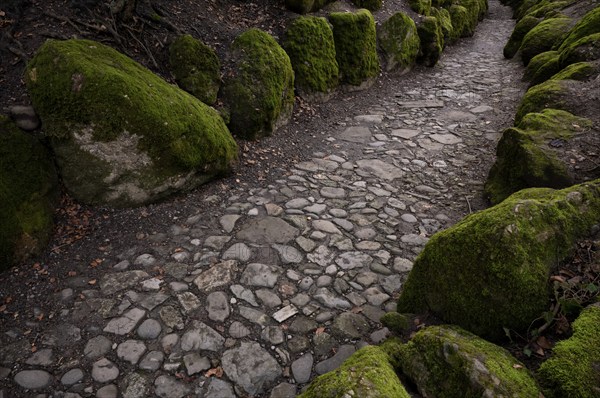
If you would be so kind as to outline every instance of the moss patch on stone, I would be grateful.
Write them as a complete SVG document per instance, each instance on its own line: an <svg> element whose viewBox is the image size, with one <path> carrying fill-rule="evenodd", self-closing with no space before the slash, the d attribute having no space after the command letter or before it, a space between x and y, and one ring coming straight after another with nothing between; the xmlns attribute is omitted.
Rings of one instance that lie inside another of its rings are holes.
<svg viewBox="0 0 600 398"><path fill-rule="evenodd" d="M531 29L524 37L520 49L523 62L525 67L534 56L552 49L557 44L561 43L568 31L572 23L572 19L560 17L544 20Z"/></svg>
<svg viewBox="0 0 600 398"><path fill-rule="evenodd" d="M217 99L217 95L220 85L220 62L215 51L190 35L182 35L175 39L169 48L169 61L171 70L179 86L199 99L206 104L211 105L215 103Z"/></svg>
<svg viewBox="0 0 600 398"><path fill-rule="evenodd" d="M573 45L577 41L585 37L596 33L600 33L600 7L596 6L593 10L589 11L586 15L577 22L569 32L565 39L557 50L562 51Z"/></svg>
<svg viewBox="0 0 600 398"><path fill-rule="evenodd" d="M230 112L230 120L229 127L234 134L246 139L254 139L272 134L277 128L288 122L293 110L294 100L294 73L289 57L271 35L258 29L249 29L237 37L231 45L231 57L234 68L230 77L226 78L223 87L223 99Z"/></svg>
<svg viewBox="0 0 600 398"><path fill-rule="evenodd" d="M545 63L539 67L533 75L530 82L530 86L536 85L542 83L547 80L560 71L560 64L558 55L550 59Z"/></svg>
<svg viewBox="0 0 600 398"><path fill-rule="evenodd" d="M566 111L554 109L545 109L538 113L529 113L519 123L518 128L531 131L538 131L551 134L548 138L554 138L569 139L572 135L592 126L592 121L588 119L576 116ZM540 143L545 141L545 137L541 137Z"/></svg>
<svg viewBox="0 0 600 398"><path fill-rule="evenodd" d="M360 86L363 82L376 77L380 71L380 65L377 51L375 22L371 13L367 10L362 9L354 13L345 13L337 12L329 14L329 20L333 26L333 30L336 52L336 56L340 70L341 80L345 83L356 86Z"/></svg>
<svg viewBox="0 0 600 398"><path fill-rule="evenodd" d="M580 62L597 60L600 59L600 32L584 37L576 41L561 52L559 61L561 66L563 68L571 64Z"/></svg>
<svg viewBox="0 0 600 398"><path fill-rule="evenodd" d="M314 6L315 0L285 0L285 4L288 9L292 11L300 14L304 14L308 13L312 11Z"/></svg>
<svg viewBox="0 0 600 398"><path fill-rule="evenodd" d="M573 324L573 335L569 339L559 342L553 349L552 357L543 363L538 372L540 381L545 389L545 396L549 398L571 397L586 398L597 397L600 389L600 306L597 304L587 307Z"/></svg>
<svg viewBox="0 0 600 398"><path fill-rule="evenodd" d="M474 33L474 27L470 21L468 12L466 8L462 6L458 5L452 5L449 9L453 31L455 37L471 37Z"/></svg>
<svg viewBox="0 0 600 398"><path fill-rule="evenodd" d="M352 0L352 3L358 7L361 8L367 9L371 11L376 11L380 9L382 5L382 0Z"/></svg>
<svg viewBox="0 0 600 398"><path fill-rule="evenodd" d="M90 204L109 204L117 207L136 205L158 200L185 187L190 188L213 176L228 172L237 158L237 146L217 112L189 94L169 84L131 59L102 44L86 40L72 40L64 41L48 40L27 66L26 82L34 107L41 118L45 132L51 139L65 185L77 199ZM81 150L86 153L81 161L87 164L87 159L99 166L88 169L74 159L69 159L69 163L61 162L58 148L73 147L71 155ZM75 175L88 183L84 188L68 175ZM93 184L98 184L96 189L88 190Z"/></svg>
<svg viewBox="0 0 600 398"><path fill-rule="evenodd" d="M514 57L518 51L521 46L524 36L530 31L540 23L541 19L530 16L525 16L516 24L514 29L508 41L503 50L504 57L509 59Z"/></svg>
<svg viewBox="0 0 600 398"><path fill-rule="evenodd" d="M539 112L546 108L553 108L567 110L565 98L566 88L562 81L549 80L541 84L531 87L524 96L517 110L515 117L515 124L518 125L526 114L533 112Z"/></svg>
<svg viewBox="0 0 600 398"><path fill-rule="evenodd" d="M525 367L507 351L456 326L442 325L428 327L418 332L411 341L399 348L399 365L402 372L414 382L422 396L437 397L471 397L494 396L539 398L540 391L534 378Z"/></svg>
<svg viewBox="0 0 600 398"><path fill-rule="evenodd" d="M292 22L286 31L283 46L290 58L295 74L295 85L300 93L309 93L314 92L327 93L333 90L339 84L339 69L335 52L335 46L332 29L325 18L317 17L299 17Z"/></svg>
<svg viewBox="0 0 600 398"><path fill-rule="evenodd" d="M298 396L298 398L341 398L349 396L369 398L389 397L400 398L410 398L390 362L390 358L386 352L377 346L367 346L356 352L337 369L315 379L310 385L307 390Z"/></svg>
<svg viewBox="0 0 600 398"><path fill-rule="evenodd" d="M450 14L448 10L443 8L439 9L432 6L431 12L431 16L436 17L440 24L443 33L444 39L444 44L450 44L456 41L459 37L454 31Z"/></svg>
<svg viewBox="0 0 600 398"><path fill-rule="evenodd" d="M39 253L47 244L51 234L53 225L53 211L58 199L58 181L55 167L48 152L44 146L33 137L17 128L9 119L0 115L0 271L6 269Z"/></svg>
<svg viewBox="0 0 600 398"><path fill-rule="evenodd" d="M547 51L537 55L532 58L526 68L524 76L524 80L531 81L540 68L544 66L547 63L552 61L558 63L559 53L556 51Z"/></svg>
<svg viewBox="0 0 600 398"><path fill-rule="evenodd" d="M419 14L424 15L426 16L430 14L431 6L431 0L409 0L409 5L412 10Z"/></svg>
<svg viewBox="0 0 600 398"><path fill-rule="evenodd" d="M557 191L546 188L534 188L520 191L493 207L468 216L452 227L436 234L431 238L415 262L398 302L398 312L420 313L429 310L446 322L456 324L478 335L493 341L502 339L505 335L503 327L523 333L537 317L548 308L549 300L548 280L552 268L570 253L575 242L590 235L591 228L600 218L600 180Z"/></svg>
<svg viewBox="0 0 600 398"><path fill-rule="evenodd" d="M385 326L391 331L395 333L400 334L406 330L410 329L410 317L404 314L401 314L397 312L389 312L380 318L380 322Z"/></svg>
<svg viewBox="0 0 600 398"><path fill-rule="evenodd" d="M403 13L398 12L382 23L378 31L378 42L386 61L386 70L389 71L396 69L403 72L409 70L416 62L420 47L420 41L415 23L410 17Z"/></svg>
<svg viewBox="0 0 600 398"><path fill-rule="evenodd" d="M551 77L551 79L556 80L586 80L593 77L597 76L600 72L600 62L593 63L591 62L579 62L568 66L562 70Z"/></svg>
<svg viewBox="0 0 600 398"><path fill-rule="evenodd" d="M444 38L441 26L437 18L429 16L431 17L425 17L417 27L418 34L421 42L420 53L417 61L427 66L432 67L436 64L440 57L444 46Z"/></svg>

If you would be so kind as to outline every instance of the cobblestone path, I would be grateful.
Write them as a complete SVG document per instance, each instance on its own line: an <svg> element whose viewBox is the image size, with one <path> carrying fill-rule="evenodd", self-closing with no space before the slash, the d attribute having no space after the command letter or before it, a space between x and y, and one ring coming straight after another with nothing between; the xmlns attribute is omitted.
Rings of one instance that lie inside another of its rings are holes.
<svg viewBox="0 0 600 398"><path fill-rule="evenodd" d="M331 370L361 346L380 342L389 332L377 322L382 314L395 308L395 301L414 259L431 235L481 207L482 185L493 158L499 130L509 125L522 89L520 65L502 58L502 48L513 26L509 10L493 0L489 16L478 26L476 36L447 49L436 68L418 70L395 80L376 104L352 115L334 131L326 132L326 145L308 161L298 163L268 187L255 181L227 193L211 214L191 214L132 243L131 249L110 258L109 271L93 285L66 287L53 299L57 309L52 328L36 331L37 349L32 353L30 338L19 339L13 331L3 330L0 352L0 397L32 396L73 397L244 397L294 397L312 378Z"/></svg>

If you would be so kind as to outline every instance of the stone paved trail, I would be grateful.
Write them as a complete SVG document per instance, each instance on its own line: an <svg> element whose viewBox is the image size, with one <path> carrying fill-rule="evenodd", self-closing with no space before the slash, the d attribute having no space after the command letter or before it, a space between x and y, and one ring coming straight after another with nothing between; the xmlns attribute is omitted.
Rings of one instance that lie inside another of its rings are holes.
<svg viewBox="0 0 600 398"><path fill-rule="evenodd" d="M490 15L478 26L476 36L447 49L438 66L397 79L392 94L351 116L335 131L328 131L327 145L309 161L298 163L272 185L230 191L218 214L190 214L183 222L151 235L117 257L113 268L93 286L63 289L55 303L60 308L54 327L38 332L36 353L25 338L0 349L0 396L59 396L134 397L223 397L250 396L291 397L316 376L332 370L362 345L380 342L389 332L377 322L382 314L395 308L395 300L415 257L432 234L464 217L481 196L483 181L492 161L499 130L510 123L521 87L519 64L502 59L502 47L512 28L509 9L492 0ZM151 276L156 265L165 270L159 278ZM218 374L222 368L222 377L206 377L207 371Z"/></svg>

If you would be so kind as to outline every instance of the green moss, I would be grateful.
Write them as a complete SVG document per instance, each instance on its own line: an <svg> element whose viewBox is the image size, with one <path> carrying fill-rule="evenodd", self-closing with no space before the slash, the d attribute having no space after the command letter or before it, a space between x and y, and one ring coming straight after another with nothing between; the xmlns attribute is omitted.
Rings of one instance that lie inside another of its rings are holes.
<svg viewBox="0 0 600 398"><path fill-rule="evenodd" d="M232 57L235 61L235 70L232 76L226 80L223 90L223 97L230 110L231 120L229 125L232 132L246 139L253 139L272 134L275 129L287 121L291 115L294 103L294 74L290 59L286 53L269 34L258 29L250 29L238 36L231 45Z"/></svg>
<svg viewBox="0 0 600 398"><path fill-rule="evenodd" d="M329 19L332 25L336 51L336 56L340 70L342 82L352 85L357 86L361 85L364 81L375 78L380 73L380 67L376 45L376 33L375 22L371 13L367 10L360 10L355 13L345 13L337 12L329 14Z"/></svg>
<svg viewBox="0 0 600 398"><path fill-rule="evenodd" d="M503 53L505 58L513 58L518 51L526 34L539 24L541 20L537 18L530 16L525 16L516 24L514 29L507 43L504 48Z"/></svg>
<svg viewBox="0 0 600 398"><path fill-rule="evenodd" d="M290 58L295 74L295 84L299 91L307 93L314 92L328 93L338 85L339 77L339 69L335 54L335 47L332 29L325 18L315 17L299 17L290 24L285 34L283 46Z"/></svg>
<svg viewBox="0 0 600 398"><path fill-rule="evenodd" d="M471 37L474 33L474 27L471 23L469 18L469 14L466 8L462 6L458 5L452 5L449 9L449 11L453 28L453 37Z"/></svg>
<svg viewBox="0 0 600 398"><path fill-rule="evenodd" d="M582 131L592 126L592 122L588 119L576 116L566 111L554 109L545 109L538 113L529 113L524 117L517 127L525 130L542 132L544 134L537 138L538 143L542 143L554 138L568 139L574 134Z"/></svg>
<svg viewBox="0 0 600 398"><path fill-rule="evenodd" d="M463 6L467 10L468 16L466 23L467 29L466 27L462 35L472 36L479 21L482 10L482 2L479 0L458 0L454 3Z"/></svg>
<svg viewBox="0 0 600 398"><path fill-rule="evenodd" d="M369 10L372 11L376 11L380 9L382 5L382 0L352 0L352 3L356 6L360 8L364 8Z"/></svg>
<svg viewBox="0 0 600 398"><path fill-rule="evenodd" d="M417 60L418 62L430 67L434 66L440 58L444 45L444 36L438 19L434 17L425 17L417 27L418 34L421 42L420 53Z"/></svg>
<svg viewBox="0 0 600 398"><path fill-rule="evenodd" d="M582 18L577 22L569 32L567 36L558 49L560 53L565 50L579 40L585 37L596 33L600 33L600 7L596 7L590 11Z"/></svg>
<svg viewBox="0 0 600 398"><path fill-rule="evenodd" d="M493 207L468 216L452 227L434 235L417 258L405 284L398 302L398 312L420 313L428 309L446 322L456 324L478 335L493 341L502 339L505 335L503 327L523 333L538 316L549 308L549 296L548 279L552 268L569 254L573 245L577 240L587 237L591 228L600 218L600 180L557 191L545 188L534 188L520 191Z"/></svg>
<svg viewBox="0 0 600 398"><path fill-rule="evenodd" d="M542 385L547 388L545 395L549 398L569 397L588 398L597 397L600 390L600 306L593 305L586 308L573 324L573 336L560 342L554 347L552 357L543 363L538 372Z"/></svg>
<svg viewBox="0 0 600 398"><path fill-rule="evenodd" d="M285 0L285 4L288 9L292 11L300 14L304 14L308 13L312 11L314 6L315 0Z"/></svg>
<svg viewBox="0 0 600 398"><path fill-rule="evenodd" d="M416 62L420 47L420 41L414 21L404 13L398 12L381 24L378 33L378 42L386 61L386 69L389 71L393 69L397 69L403 71L409 70Z"/></svg>
<svg viewBox="0 0 600 398"><path fill-rule="evenodd" d="M555 74L560 71L559 57L557 56L552 58L538 68L531 79L530 86L540 84L549 79Z"/></svg>
<svg viewBox="0 0 600 398"><path fill-rule="evenodd" d="M390 359L384 350L375 346L367 346L356 352L337 369L315 379L305 391L297 398L340 398L349 396L369 398L389 397L400 398L410 398L390 363Z"/></svg>
<svg viewBox="0 0 600 398"><path fill-rule="evenodd" d="M538 386L529 371L505 350L455 326L444 325L428 327L418 332L411 341L400 347L399 358L400 369L416 384L421 395L435 397L480 397L484 396L525 397L538 398L540 393Z"/></svg>
<svg viewBox="0 0 600 398"><path fill-rule="evenodd" d="M389 312L380 318L380 322L385 326L391 331L400 334L410 328L410 317L404 314L401 314L397 312Z"/></svg>
<svg viewBox="0 0 600 398"><path fill-rule="evenodd" d="M552 49L555 44L562 42L568 31L572 23L572 20L568 18L553 18L542 21L538 24L524 36L520 49L523 62L525 67L534 56Z"/></svg>
<svg viewBox="0 0 600 398"><path fill-rule="evenodd" d="M412 10L422 15L429 15L431 8L431 0L409 0L409 5Z"/></svg>
<svg viewBox="0 0 600 398"><path fill-rule="evenodd" d="M524 76L524 80L531 81L540 68L544 66L547 62L558 62L559 57L559 53L556 51L547 51L537 55L532 58L526 68Z"/></svg>
<svg viewBox="0 0 600 398"><path fill-rule="evenodd" d="M546 108L554 108L568 111L566 102L564 100L566 89L561 81L549 80L541 84L532 87L528 90L523 98L515 116L515 124L518 125L522 119L527 113L538 112Z"/></svg>
<svg viewBox="0 0 600 398"><path fill-rule="evenodd" d="M600 32L584 37L576 41L561 52L559 61L562 68L574 63L575 63L600 59Z"/></svg>
<svg viewBox="0 0 600 398"><path fill-rule="evenodd" d="M53 223L53 211L58 198L58 182L54 165L47 150L36 139L20 130L6 118L0 115L0 226L0 271L39 253L48 242L52 231Z"/></svg>
<svg viewBox="0 0 600 398"><path fill-rule="evenodd" d="M216 102L220 83L220 62L215 51L190 35L183 35L176 38L169 48L169 61L172 72L179 86L199 99L210 106Z"/></svg>
<svg viewBox="0 0 600 398"><path fill-rule="evenodd" d="M449 11L446 9L431 8L431 16L435 17L439 22L443 33L444 39L444 44L449 44L457 40L459 37L454 31Z"/></svg>
<svg viewBox="0 0 600 398"><path fill-rule="evenodd" d="M600 73L600 69L597 63L583 62L579 62L570 65L565 68L551 77L551 79L556 80L578 80L582 81L598 75Z"/></svg>
<svg viewBox="0 0 600 398"><path fill-rule="evenodd" d="M528 15L540 18L544 18L546 19L555 17L560 15L560 11L578 0L570 0L568 1L542 2L537 5L529 10L527 14Z"/></svg>

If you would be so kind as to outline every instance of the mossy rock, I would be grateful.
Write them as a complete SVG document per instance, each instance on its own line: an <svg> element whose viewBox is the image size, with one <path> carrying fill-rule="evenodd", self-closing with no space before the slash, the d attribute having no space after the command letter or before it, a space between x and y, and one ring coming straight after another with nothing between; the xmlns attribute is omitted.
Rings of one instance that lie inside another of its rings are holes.
<svg viewBox="0 0 600 398"><path fill-rule="evenodd" d="M443 8L449 8L452 4L452 0L431 0L431 5L432 7Z"/></svg>
<svg viewBox="0 0 600 398"><path fill-rule="evenodd" d="M231 53L229 65L233 65L223 84L222 97L230 115L229 127L232 132L242 138L251 140L270 135L278 128L288 123L293 111L294 101L294 72L289 57L270 34L255 28L246 31L235 39L230 48Z"/></svg>
<svg viewBox="0 0 600 398"><path fill-rule="evenodd" d="M454 31L450 14L447 9L439 9L432 6L431 12L431 16L435 17L439 22L443 33L445 45L450 44L456 41L460 37Z"/></svg>
<svg viewBox="0 0 600 398"><path fill-rule="evenodd" d="M550 19L560 15L562 10L578 0L570 0L567 1L542 2L535 6L530 9L527 14L528 15L540 18Z"/></svg>
<svg viewBox="0 0 600 398"><path fill-rule="evenodd" d="M430 14L430 12L432 4L431 5L432 0L409 0L409 5L412 10L419 14L424 15L426 16Z"/></svg>
<svg viewBox="0 0 600 398"><path fill-rule="evenodd" d="M218 113L188 93L167 83L147 69L111 48L96 42L85 40L48 40L38 51L27 67L26 84L36 112L40 115L45 133L49 135L64 184L74 197L83 202L118 207L141 205L162 199L176 192L192 188L230 170L237 157L237 146Z"/></svg>
<svg viewBox="0 0 600 398"><path fill-rule="evenodd" d="M525 366L504 349L478 337L456 326L448 325L428 327L420 331L406 344L399 347L398 360L401 372L412 380L423 397L506 397L539 398L540 390L535 380Z"/></svg>
<svg viewBox="0 0 600 398"><path fill-rule="evenodd" d="M539 23L524 36L520 49L523 64L526 66L535 55L551 50L557 44L561 43L570 28L572 24L572 19L562 17L545 20Z"/></svg>
<svg viewBox="0 0 600 398"><path fill-rule="evenodd" d="M342 82L354 86L368 85L373 82L380 72L380 65L377 50L375 21L372 15L368 10L363 9L353 13L334 12L329 15L329 20L333 26L333 32L336 51L336 56L338 63Z"/></svg>
<svg viewBox="0 0 600 398"><path fill-rule="evenodd" d="M206 104L213 105L216 101L221 81L220 78L220 61L215 51L200 41L195 39L190 35L182 35L175 39L169 48L169 61L171 70L179 86Z"/></svg>
<svg viewBox="0 0 600 398"><path fill-rule="evenodd" d="M526 68L524 75L524 80L531 81L538 71L542 67L549 62L553 62L558 63L559 53L556 51L551 50L539 54L533 57L530 61Z"/></svg>
<svg viewBox="0 0 600 398"><path fill-rule="evenodd" d="M356 7L367 9L374 12L374 11L378 11L382 6L382 0L352 0L352 2Z"/></svg>
<svg viewBox="0 0 600 398"><path fill-rule="evenodd" d="M420 40L418 34L416 25L412 19L402 12L398 12L382 23L378 31L378 43L386 61L386 70L389 71L396 69L403 73L411 69L416 62L420 47Z"/></svg>
<svg viewBox="0 0 600 398"><path fill-rule="evenodd" d="M380 318L380 322L391 331L397 334L401 334L409 330L411 326L411 318L405 314L401 314L397 312L389 312Z"/></svg>
<svg viewBox="0 0 600 398"><path fill-rule="evenodd" d="M525 16L516 24L514 29L508 41L503 50L504 57L510 59L514 57L518 51L526 34L539 24L541 21L541 19L530 16Z"/></svg>
<svg viewBox="0 0 600 398"><path fill-rule="evenodd" d="M595 77L600 74L600 60L595 62L581 62L570 65L560 71L551 77L551 79L556 80L575 80L584 81Z"/></svg>
<svg viewBox="0 0 600 398"><path fill-rule="evenodd" d="M462 37L471 37L474 33L474 27L470 21L469 14L466 8L462 6L458 5L452 5L449 9L450 16L453 29L454 36L459 38Z"/></svg>
<svg viewBox="0 0 600 398"><path fill-rule="evenodd" d="M540 84L549 79L561 70L560 66L559 57L557 56L552 58L538 68L531 79L530 86Z"/></svg>
<svg viewBox="0 0 600 398"><path fill-rule="evenodd" d="M600 7L597 6L590 11L574 25L558 49L561 52L572 46L577 41L585 37L596 33L600 33Z"/></svg>
<svg viewBox="0 0 600 398"><path fill-rule="evenodd" d="M58 181L55 167L48 151L37 139L19 129L7 118L0 115L0 226L0 272L35 255L38 255L48 242L53 228L53 211L58 199Z"/></svg>
<svg viewBox="0 0 600 398"><path fill-rule="evenodd" d="M418 34L421 42L419 57L417 59L418 62L429 67L434 67L441 55L444 47L444 37L441 26L437 18L433 17L425 17L417 27Z"/></svg>
<svg viewBox="0 0 600 398"><path fill-rule="evenodd" d="M584 309L572 326L574 334L570 338L559 342L553 349L551 358L542 363L538 372L539 378L544 390L545 396L549 398L575 397L582 398L589 398L598 397L600 391L600 304L594 304Z"/></svg>
<svg viewBox="0 0 600 398"><path fill-rule="evenodd" d="M548 279L554 266L569 255L575 242L590 235L591 228L600 220L600 180L557 191L547 188L526 189L514 194L495 206L468 216L452 227L434 235L417 258L405 284L398 302L397 312L421 313L428 310L446 322L456 324L488 340L497 341L505 337L504 327L523 334L530 326L532 321L549 308L549 292Z"/></svg>
<svg viewBox="0 0 600 398"><path fill-rule="evenodd" d="M295 74L295 84L298 92L302 95L322 94L327 95L339 85L339 69L336 58L334 41L332 29L326 19L321 17L300 17L293 20L286 31L283 46L290 58Z"/></svg>
<svg viewBox="0 0 600 398"><path fill-rule="evenodd" d="M600 59L600 33L596 33L582 38L578 40L561 52L559 61L562 68L574 63L588 61L592 61Z"/></svg>
<svg viewBox="0 0 600 398"><path fill-rule="evenodd" d="M547 144L555 140L568 141L576 134L586 131L593 124L588 119L577 117L568 112L552 109L545 109L539 113L528 113L516 128L510 128L504 131L502 137L497 146L497 159L490 171L485 187L485 191L491 203L497 204L512 194L522 189L534 187L563 188L573 185L575 178L569 172L568 165L561 161L557 155L557 150Z"/></svg>
<svg viewBox="0 0 600 398"><path fill-rule="evenodd" d="M286 8L294 12L301 14L305 14L313 11L315 0L285 0L285 4Z"/></svg>
<svg viewBox="0 0 600 398"><path fill-rule="evenodd" d="M356 352L337 369L316 378L310 385L298 398L341 398L351 396L366 398L378 398L383 397L406 398L410 397L398 377L391 363L388 355L382 348L375 346L366 346Z"/></svg>
<svg viewBox="0 0 600 398"><path fill-rule="evenodd" d="M468 14L467 24L469 27L468 32L471 37L474 33L475 29L481 16L485 14L485 11L482 11L482 0L458 0L454 3L463 6L467 10ZM483 3L485 3L487 10L487 4L484 0Z"/></svg>
<svg viewBox="0 0 600 398"><path fill-rule="evenodd" d="M549 80L541 84L531 87L524 96L517 110L515 117L515 124L518 125L526 114L533 112L539 112L547 108L554 108L569 111L566 101L567 85L562 81Z"/></svg>

